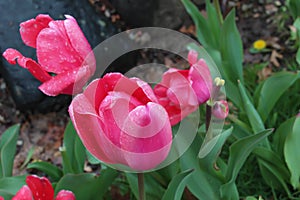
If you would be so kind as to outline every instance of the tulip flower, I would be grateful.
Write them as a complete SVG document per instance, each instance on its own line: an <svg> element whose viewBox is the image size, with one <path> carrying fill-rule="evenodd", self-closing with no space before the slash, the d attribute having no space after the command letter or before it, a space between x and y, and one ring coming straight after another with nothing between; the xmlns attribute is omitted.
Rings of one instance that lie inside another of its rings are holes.
<svg viewBox="0 0 300 200"><path fill-rule="evenodd" d="M165 107L169 115L171 125L174 125L178 123L184 118L197 109L199 105L205 103L211 97L212 85L212 80L211 76L210 71L206 63L203 59L198 60L198 56L197 52L192 50L188 55L188 60L191 66L189 70L180 70L172 68L167 71L163 74L162 81L154 87L154 91L161 105Z"/></svg>
<svg viewBox="0 0 300 200"><path fill-rule="evenodd" d="M191 86L188 76L190 71L186 70L180 70L171 68L163 74L162 81L154 87L154 92L158 99L160 104L167 110L170 120L171 125L174 125L180 122L180 121L198 108L198 101L195 92Z"/></svg>
<svg viewBox="0 0 300 200"><path fill-rule="evenodd" d="M20 24L20 31L21 37L24 43L32 48L36 48L37 62L30 58L25 57L17 50L9 48L3 54L4 58L11 64L16 64L16 62L22 67L26 69L37 79L41 82L39 89L48 96L56 96L60 94L71 94L80 92L87 81L95 72L95 59L90 46L75 19L71 16L65 14L66 20L54 20L48 15L40 14L35 19L31 19ZM76 88L73 87L76 81Z"/></svg>
<svg viewBox="0 0 300 200"><path fill-rule="evenodd" d="M12 199L13 200L53 200L54 198L54 190L50 182L47 178L43 177L39 177L34 175L29 175L31 176L27 176L26 181L27 185L24 185L16 194ZM70 191L65 190L61 190L57 195L55 199L56 200L74 200L76 199L74 194Z"/></svg>
<svg viewBox="0 0 300 200"><path fill-rule="evenodd" d="M102 161L109 164L121 164L137 171L143 171L152 169L164 161L168 154L172 143L172 132L167 112L159 103L150 86L146 83L136 78L128 78L118 73L108 73L102 79L97 79L88 85L85 91L74 98L69 108L69 112L71 119L78 134L86 148L97 158Z"/></svg>

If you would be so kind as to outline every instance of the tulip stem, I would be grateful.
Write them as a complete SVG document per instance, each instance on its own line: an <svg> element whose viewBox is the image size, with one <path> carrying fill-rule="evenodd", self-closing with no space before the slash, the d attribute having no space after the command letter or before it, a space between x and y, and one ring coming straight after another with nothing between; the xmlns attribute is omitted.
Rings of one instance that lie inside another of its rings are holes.
<svg viewBox="0 0 300 200"><path fill-rule="evenodd" d="M206 133L208 131L211 119L212 112L211 108L212 110L212 107L210 105L206 104L206 124L205 122Z"/></svg>
<svg viewBox="0 0 300 200"><path fill-rule="evenodd" d="M144 173L139 173L137 174L138 176L138 184L139 196L139 200L145 200L145 196L144 183Z"/></svg>

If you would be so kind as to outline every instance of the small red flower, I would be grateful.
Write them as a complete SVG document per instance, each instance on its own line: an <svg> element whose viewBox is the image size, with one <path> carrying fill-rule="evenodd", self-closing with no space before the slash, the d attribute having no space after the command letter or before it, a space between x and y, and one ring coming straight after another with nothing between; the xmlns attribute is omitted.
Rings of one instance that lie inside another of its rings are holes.
<svg viewBox="0 0 300 200"><path fill-rule="evenodd" d="M50 182L47 178L43 177L39 177L34 175L29 175L31 176L27 176L26 181L27 185L24 185L16 194L12 199L13 200L53 200L54 198L54 190ZM56 200L76 200L75 196L71 191L61 190L57 195L55 199ZM1 196L0 199L1 200Z"/></svg>

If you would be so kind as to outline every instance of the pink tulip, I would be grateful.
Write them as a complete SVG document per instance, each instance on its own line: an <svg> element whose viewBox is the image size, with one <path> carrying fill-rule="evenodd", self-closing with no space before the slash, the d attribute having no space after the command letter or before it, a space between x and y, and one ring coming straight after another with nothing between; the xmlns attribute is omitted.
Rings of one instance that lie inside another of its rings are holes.
<svg viewBox="0 0 300 200"><path fill-rule="evenodd" d="M196 51L190 51L188 55L188 61L193 66L188 70L180 70L172 68L163 74L162 81L154 87L154 91L161 105L164 106L168 113L170 120L172 126L178 123L184 118L197 109L199 105L204 103L211 97L212 85L212 80L211 76L210 71L206 63L203 59L198 60L198 55Z"/></svg>
<svg viewBox="0 0 300 200"><path fill-rule="evenodd" d="M198 99L199 104L202 104L206 102L211 96L213 86L212 85L213 83L210 71L204 59L200 59L196 61L197 56L198 56L197 52L193 51L190 51L188 57L189 63L193 64L192 65L189 71L189 76L188 74L189 79Z"/></svg>
<svg viewBox="0 0 300 200"><path fill-rule="evenodd" d="M164 106L168 113L170 120L171 125L174 125L180 122L184 118L188 115L193 112L198 108L198 104L197 97L189 81L188 76L189 70L180 70L171 68L163 74L163 77L161 82L155 86L154 91L161 105Z"/></svg>
<svg viewBox="0 0 300 200"><path fill-rule="evenodd" d="M222 119L224 119L228 116L229 110L229 109L227 101L223 100L219 100L221 101L216 101L214 105L213 104L212 113L216 118Z"/></svg>
<svg viewBox="0 0 300 200"><path fill-rule="evenodd" d="M24 56L16 50L10 48L5 51L3 55L9 63L14 64L18 63L22 67L28 69L30 73L42 83L39 87L40 90L47 95L51 96L55 96L59 94L71 94L80 92L87 81L95 72L95 59L90 46L83 34L75 19L71 16L65 14L66 20L54 20L48 15L39 14L35 19L31 19L20 24L20 32L23 42L30 47L36 48L37 58L38 62ZM74 87L75 81L76 82L75 89Z"/></svg>
<svg viewBox="0 0 300 200"><path fill-rule="evenodd" d="M39 177L34 175L29 175L31 176L27 176L26 181L27 185L24 185L16 194L12 199L13 200L53 200L54 198L54 190L50 182L47 178L43 177ZM58 196L54 199L57 200L74 200L76 199L74 195L71 191L62 190L56 195Z"/></svg>
<svg viewBox="0 0 300 200"><path fill-rule="evenodd" d="M106 75L101 79L94 80L86 89L83 93L76 96L73 100L69 108L69 114L76 130L86 148L98 159L109 164L122 164L129 167L134 170L141 171L153 169L167 157L172 143L172 132L167 112L157 101L152 89L148 84L136 78L128 78L118 73L111 73Z"/></svg>

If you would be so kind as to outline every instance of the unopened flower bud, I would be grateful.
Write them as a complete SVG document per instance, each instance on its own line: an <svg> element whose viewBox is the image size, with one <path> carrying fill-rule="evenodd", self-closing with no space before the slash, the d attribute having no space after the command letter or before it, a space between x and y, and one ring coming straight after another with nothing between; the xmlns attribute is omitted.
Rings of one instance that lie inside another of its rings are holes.
<svg viewBox="0 0 300 200"><path fill-rule="evenodd" d="M215 117L220 119L224 119L228 116L229 110L227 101L223 100L219 100L221 101L216 101L212 109L212 113Z"/></svg>

